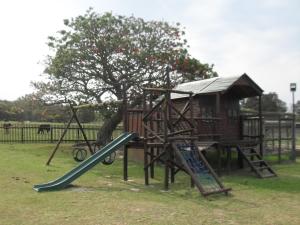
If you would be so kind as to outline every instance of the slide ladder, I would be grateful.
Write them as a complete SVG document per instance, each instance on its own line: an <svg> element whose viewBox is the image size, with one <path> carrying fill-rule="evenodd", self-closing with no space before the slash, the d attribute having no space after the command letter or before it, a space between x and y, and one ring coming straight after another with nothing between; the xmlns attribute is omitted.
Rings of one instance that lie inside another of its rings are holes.
<svg viewBox="0 0 300 225"><path fill-rule="evenodd" d="M225 188L224 186L202 153L199 151L197 146L193 144L179 144L173 143L172 146L178 158L186 172L190 175L194 183L203 196L206 196L212 194L219 193L223 193L227 194L231 189L229 188Z"/></svg>
<svg viewBox="0 0 300 225"><path fill-rule="evenodd" d="M250 167L255 174L260 178L268 178L277 176L275 172L267 163L255 149L254 147L243 147L237 146L237 149L240 154Z"/></svg>
<svg viewBox="0 0 300 225"><path fill-rule="evenodd" d="M39 192L44 191L49 191L63 189L73 181L91 169L96 165L101 162L107 157L114 152L118 150L118 149L137 137L137 135L138 134L125 132L121 135L98 151L73 169L61 177L56 180L53 181L45 184L35 185L34 185L33 189Z"/></svg>

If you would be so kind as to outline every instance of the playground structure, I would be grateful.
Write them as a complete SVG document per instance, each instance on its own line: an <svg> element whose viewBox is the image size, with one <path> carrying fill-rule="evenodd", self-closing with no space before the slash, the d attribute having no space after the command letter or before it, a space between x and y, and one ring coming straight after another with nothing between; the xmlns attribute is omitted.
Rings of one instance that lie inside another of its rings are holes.
<svg viewBox="0 0 300 225"><path fill-rule="evenodd" d="M171 89L168 81L167 88L145 88L143 92L143 105L132 109L128 108L126 98L124 98L125 110L123 122L125 133L97 152L93 151L86 139L86 143L90 150L91 156L76 168L57 180L44 185L38 185L34 187L37 191L58 189L62 188L123 146L124 151L123 162L123 174L124 180L128 180L128 149L143 149L144 161L144 176L146 185L150 184L150 178L154 178L155 165L159 163L164 166L164 188L168 191L170 183L174 183L176 174L181 171L187 173L191 178L191 184L196 186L203 196L218 193L227 193L232 189L224 187L218 176L221 171L221 154L225 151L227 160L226 167L230 172L232 151L236 151L240 168L246 162L253 172L260 178L274 177L276 174L263 158L264 152L264 115L261 109L261 97L263 90L245 74L241 76L228 78L215 78L178 85L175 89ZM248 97L258 97L259 102L257 112L247 115L243 115L240 109L239 100ZM216 173L205 156L210 149L215 149L217 153L217 171ZM76 118L76 109L71 107L73 114L71 120L75 119L80 127L80 123ZM52 159L60 143L59 141L48 161ZM283 118L290 122L294 122L285 115L281 119L280 125ZM281 142L283 138L280 133L277 141ZM273 142L277 139L273 135Z"/></svg>

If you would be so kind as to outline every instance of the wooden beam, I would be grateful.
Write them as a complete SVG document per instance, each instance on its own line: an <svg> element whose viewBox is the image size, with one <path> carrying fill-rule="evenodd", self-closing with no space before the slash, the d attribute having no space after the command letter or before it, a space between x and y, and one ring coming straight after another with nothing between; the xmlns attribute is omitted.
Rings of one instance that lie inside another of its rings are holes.
<svg viewBox="0 0 300 225"><path fill-rule="evenodd" d="M70 105L70 107L73 113L73 116L78 125L81 132L88 147L91 155L95 153L94 152L91 146L89 141L88 140L86 135L80 122L76 114L77 110L72 107L74 106Z"/></svg>
<svg viewBox="0 0 300 225"><path fill-rule="evenodd" d="M178 90L170 89L154 88L146 88L143 90L148 91L155 91L165 93L167 92L181 94L187 94L185 95L193 94L193 92L180 91Z"/></svg>
<svg viewBox="0 0 300 225"><path fill-rule="evenodd" d="M162 142L164 142L164 139L163 139L157 134L152 130L144 123L142 124L145 129L145 133L147 131L158 139ZM148 140L148 135L147 138L145 134L145 139ZM151 138L152 140L152 137Z"/></svg>
<svg viewBox="0 0 300 225"><path fill-rule="evenodd" d="M164 99L163 99L157 103L150 111L146 113L147 110L147 109L146 105L144 108L144 112L147 114L144 115L143 120L144 121L146 121L149 116L164 102Z"/></svg>
<svg viewBox="0 0 300 225"><path fill-rule="evenodd" d="M68 127L69 129L71 123L72 123L74 116L74 115L73 113L69 121L62 134L59 140L56 145L56 146L53 151L48 160L46 163L46 165L50 165L51 161L59 147L59 146L63 140L64 137L68 130Z"/></svg>
<svg viewBox="0 0 300 225"><path fill-rule="evenodd" d="M117 100L115 101L109 101L101 103L93 104L85 104L73 106L74 109L94 109L109 105L110 104L121 104L124 102L121 100Z"/></svg>

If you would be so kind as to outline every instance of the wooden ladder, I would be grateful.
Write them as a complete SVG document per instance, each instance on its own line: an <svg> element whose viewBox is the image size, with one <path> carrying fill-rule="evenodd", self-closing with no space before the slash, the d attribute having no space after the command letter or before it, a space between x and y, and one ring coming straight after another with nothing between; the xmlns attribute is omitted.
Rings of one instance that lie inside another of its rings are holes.
<svg viewBox="0 0 300 225"><path fill-rule="evenodd" d="M265 160L263 160L262 156L256 151L254 147L243 147L237 146L237 149L243 158L248 164L252 170L258 177L263 178L268 178L277 176L277 175L273 169L269 166Z"/></svg>

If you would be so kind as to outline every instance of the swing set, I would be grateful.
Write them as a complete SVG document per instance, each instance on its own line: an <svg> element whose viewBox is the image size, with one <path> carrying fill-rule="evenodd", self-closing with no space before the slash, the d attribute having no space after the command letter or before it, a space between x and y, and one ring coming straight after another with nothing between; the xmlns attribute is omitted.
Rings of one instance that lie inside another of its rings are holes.
<svg viewBox="0 0 300 225"><path fill-rule="evenodd" d="M71 125L74 120L78 126L78 128L82 135L84 140L83 142L79 142L73 145L72 148L73 148L72 153L73 159L77 162L81 162L85 160L88 154L88 152L92 155L96 153L101 147L95 140L95 142L91 142L89 141L77 114L78 110L82 109L93 108L102 106L102 104L91 104L77 105L69 101L69 105L71 112L71 116L61 136L51 154L47 162L46 161L46 165L50 165L50 164L65 136ZM113 163L115 159L116 155L116 153L114 152L106 158L101 162L105 165L109 165Z"/></svg>

